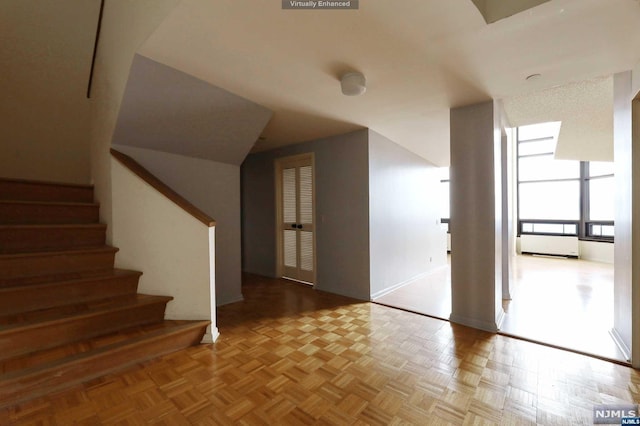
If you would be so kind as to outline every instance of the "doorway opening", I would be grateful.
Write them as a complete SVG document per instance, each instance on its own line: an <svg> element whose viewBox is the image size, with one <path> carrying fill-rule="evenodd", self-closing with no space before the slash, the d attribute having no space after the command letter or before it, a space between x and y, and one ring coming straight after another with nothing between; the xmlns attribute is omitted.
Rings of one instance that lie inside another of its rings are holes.
<svg viewBox="0 0 640 426"><path fill-rule="evenodd" d="M502 333L622 362L628 362L609 333L613 326L614 267L613 263L614 233L614 162L556 159L556 148L561 122L519 127L515 133L513 210L513 228L517 232L509 249L512 257L511 300L503 300L506 315L500 331ZM380 303L444 319L448 318L451 306L451 275L450 262L447 269L413 282L375 300ZM446 233L450 230L448 200L449 188L448 171L444 168L442 176L443 213L441 222ZM449 256L455 255L455 248L448 243Z"/></svg>

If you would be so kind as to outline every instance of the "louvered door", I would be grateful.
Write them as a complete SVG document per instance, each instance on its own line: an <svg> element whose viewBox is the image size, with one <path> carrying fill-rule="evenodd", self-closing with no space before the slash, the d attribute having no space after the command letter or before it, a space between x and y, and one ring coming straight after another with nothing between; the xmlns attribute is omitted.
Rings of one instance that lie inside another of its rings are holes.
<svg viewBox="0 0 640 426"><path fill-rule="evenodd" d="M313 159L311 154L279 159L276 163L278 203L278 266L279 274L283 277L314 284L315 279L315 243L314 196L313 192L314 187Z"/></svg>

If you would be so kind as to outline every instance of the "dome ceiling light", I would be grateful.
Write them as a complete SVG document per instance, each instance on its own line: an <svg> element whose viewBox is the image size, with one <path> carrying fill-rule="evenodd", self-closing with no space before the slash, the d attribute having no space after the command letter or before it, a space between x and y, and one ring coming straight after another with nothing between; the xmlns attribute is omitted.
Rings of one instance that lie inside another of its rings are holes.
<svg viewBox="0 0 640 426"><path fill-rule="evenodd" d="M366 81L365 77L362 73L358 72L350 72L343 75L340 80L342 93L347 96L355 96L363 94L366 90Z"/></svg>

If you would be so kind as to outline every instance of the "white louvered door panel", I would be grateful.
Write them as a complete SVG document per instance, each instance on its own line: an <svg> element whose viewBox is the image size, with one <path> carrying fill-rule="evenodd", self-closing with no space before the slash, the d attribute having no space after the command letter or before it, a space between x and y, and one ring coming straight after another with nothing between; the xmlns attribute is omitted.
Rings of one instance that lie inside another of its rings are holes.
<svg viewBox="0 0 640 426"><path fill-rule="evenodd" d="M313 179L313 160L310 154L281 159L277 161L276 168L278 175L279 213L279 270L283 277L311 283L315 281L315 237Z"/></svg>

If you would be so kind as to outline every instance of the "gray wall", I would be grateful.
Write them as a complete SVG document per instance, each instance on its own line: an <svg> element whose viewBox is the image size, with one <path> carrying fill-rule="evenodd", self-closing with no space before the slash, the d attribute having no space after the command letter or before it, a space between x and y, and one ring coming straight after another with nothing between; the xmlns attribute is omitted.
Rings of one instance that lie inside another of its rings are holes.
<svg viewBox="0 0 640 426"><path fill-rule="evenodd" d="M385 137L369 130L369 193L371 298L375 297L394 287L426 274L433 270L446 264L446 234L439 225L440 214L437 195L441 185L437 175L437 169L434 165L401 147Z"/></svg>
<svg viewBox="0 0 640 426"><path fill-rule="evenodd" d="M502 289L500 205L500 175L496 175L496 167L500 168L500 132L494 132L497 122L494 101L452 109L450 122L451 130L451 165L450 169L451 189L451 234L453 250L451 260L452 300L452 321L473 327L497 332L502 312L500 305Z"/></svg>
<svg viewBox="0 0 640 426"><path fill-rule="evenodd" d="M196 206L216 220L216 304L221 305L242 300L241 286L240 217L240 167L232 165L156 151L125 146L114 146L114 148L132 157L161 180Z"/></svg>
<svg viewBox="0 0 640 426"><path fill-rule="evenodd" d="M369 225L368 206L369 202L368 179L368 130L361 130L352 133L308 142L265 152L249 155L242 166L242 235L243 271L268 276L275 276L276 257L275 210L275 187L274 162L277 158L304 153L313 152L315 156L316 217L318 222L316 227L317 289L353 297L365 300L369 300Z"/></svg>
<svg viewBox="0 0 640 426"><path fill-rule="evenodd" d="M114 143L167 152L236 165L240 165L256 141L272 115L268 109L180 71L136 54L132 65L113 138Z"/></svg>

